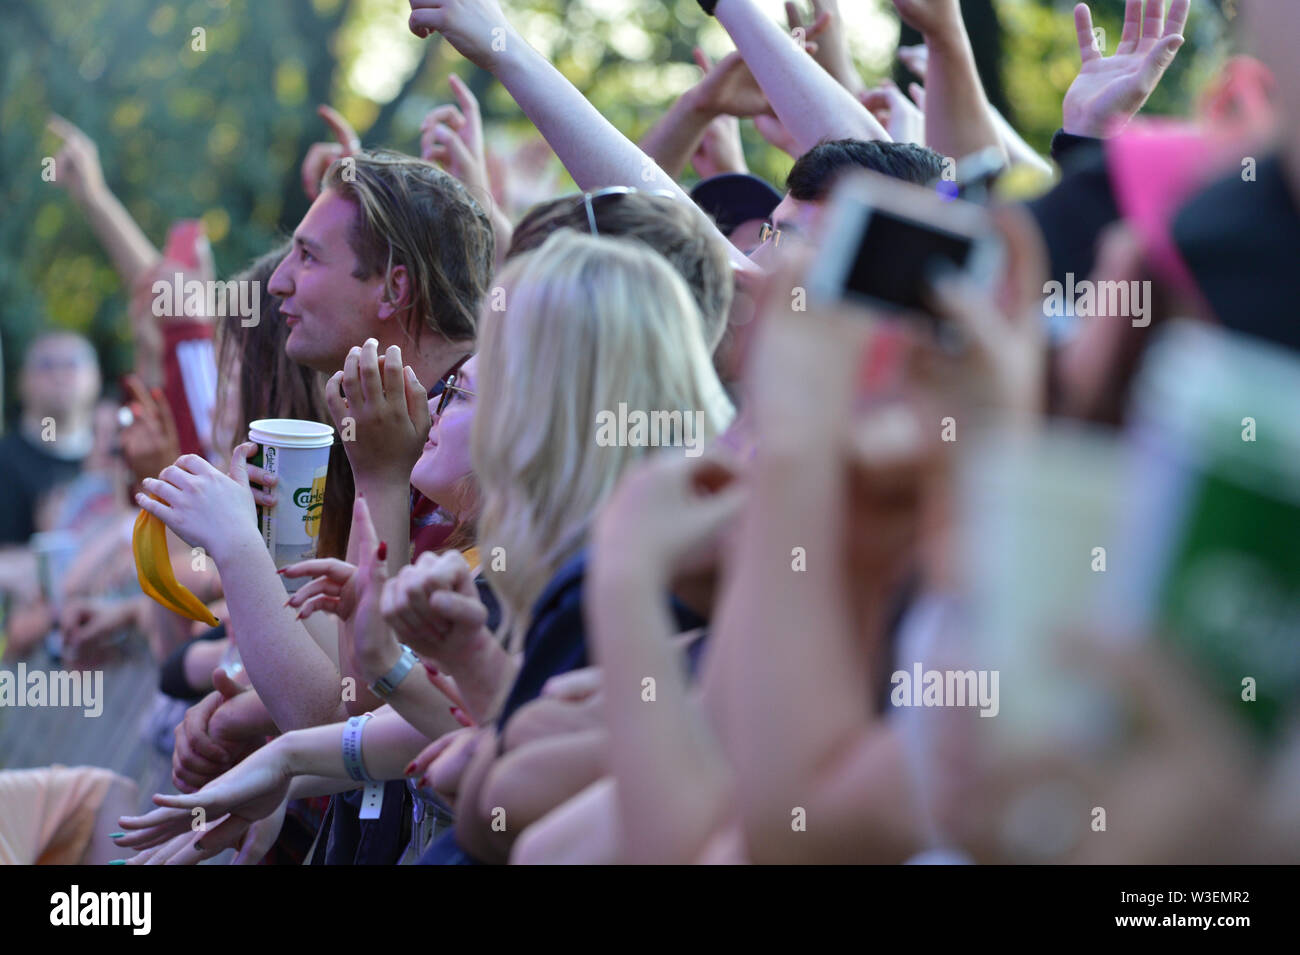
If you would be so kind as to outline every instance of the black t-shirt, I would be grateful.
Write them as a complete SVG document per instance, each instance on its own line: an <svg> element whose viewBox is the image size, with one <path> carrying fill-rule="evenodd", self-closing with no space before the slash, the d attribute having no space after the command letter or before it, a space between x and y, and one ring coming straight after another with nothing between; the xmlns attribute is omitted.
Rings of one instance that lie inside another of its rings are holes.
<svg viewBox="0 0 1300 955"><path fill-rule="evenodd" d="M1257 165L1255 181L1247 181L1237 168L1190 199L1173 219L1173 237L1200 290L1223 326L1293 349L1300 349L1300 323L1295 306L1297 264L1300 260L1300 198L1292 194L1278 155L1262 158Z"/></svg>
<svg viewBox="0 0 1300 955"><path fill-rule="evenodd" d="M68 459L57 457L16 430L0 439L0 544L25 544L36 530L35 521L37 507L42 497L55 488L75 478L82 470L84 456Z"/></svg>

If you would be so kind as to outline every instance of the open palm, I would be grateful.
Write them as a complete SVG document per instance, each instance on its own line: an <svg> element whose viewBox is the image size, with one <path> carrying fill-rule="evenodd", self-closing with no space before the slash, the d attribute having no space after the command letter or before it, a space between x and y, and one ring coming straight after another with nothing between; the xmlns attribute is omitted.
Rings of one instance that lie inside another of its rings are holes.
<svg viewBox="0 0 1300 955"><path fill-rule="evenodd" d="M1080 72L1066 93L1063 105L1063 128L1068 133L1081 136L1102 137L1112 135L1132 118L1148 99L1184 42L1182 34L1190 8L1190 0L1172 0L1167 21L1163 17L1164 0L1127 0L1122 37L1114 55L1105 57L1095 44L1090 8L1081 2L1075 9L1075 22L1082 62Z"/></svg>

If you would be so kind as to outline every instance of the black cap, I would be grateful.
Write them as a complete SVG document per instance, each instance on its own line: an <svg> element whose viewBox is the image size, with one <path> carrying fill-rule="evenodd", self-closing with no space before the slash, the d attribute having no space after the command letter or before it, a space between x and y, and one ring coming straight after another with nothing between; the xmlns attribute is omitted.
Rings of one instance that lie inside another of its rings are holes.
<svg viewBox="0 0 1300 955"><path fill-rule="evenodd" d="M726 173L701 181L691 190L690 197L700 208L713 217L722 233L727 236L739 225L755 219L766 220L782 199L782 195L764 180L746 173Z"/></svg>

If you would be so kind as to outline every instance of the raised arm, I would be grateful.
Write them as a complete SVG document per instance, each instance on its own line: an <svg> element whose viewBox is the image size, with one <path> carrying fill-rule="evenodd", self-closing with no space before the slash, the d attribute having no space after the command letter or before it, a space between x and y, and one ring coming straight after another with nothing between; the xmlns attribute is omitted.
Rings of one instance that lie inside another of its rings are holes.
<svg viewBox="0 0 1300 955"><path fill-rule="evenodd" d="M948 158L959 159L988 147L995 147L1005 152L999 132L991 116L991 109L976 67L972 48L962 18L959 0L893 0L901 19L922 33L929 52L925 81L926 144Z"/></svg>
<svg viewBox="0 0 1300 955"><path fill-rule="evenodd" d="M818 67L780 26L766 17L753 0L718 0L714 13L742 54L778 117L803 152L822 141L840 139L889 140L889 135L853 94L825 70Z"/></svg>
<svg viewBox="0 0 1300 955"><path fill-rule="evenodd" d="M617 184L647 190L665 190L691 206L723 243L727 242L707 216L694 205L684 191L637 146L608 121L544 56L530 46L508 21L495 0L411 0L410 29L421 38L438 31L463 56L495 75L548 143L579 187L587 191ZM751 270L757 267L730 244L725 243L733 267Z"/></svg>
<svg viewBox="0 0 1300 955"><path fill-rule="evenodd" d="M128 291L162 256L105 182L95 143L77 127L60 116L50 115L48 128L63 139L63 146L55 159L55 182L64 186L86 215L97 237L110 257Z"/></svg>

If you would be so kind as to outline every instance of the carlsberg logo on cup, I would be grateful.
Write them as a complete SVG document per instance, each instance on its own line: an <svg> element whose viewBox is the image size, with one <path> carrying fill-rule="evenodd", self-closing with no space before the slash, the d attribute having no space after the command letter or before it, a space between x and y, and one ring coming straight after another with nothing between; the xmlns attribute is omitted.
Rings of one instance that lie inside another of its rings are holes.
<svg viewBox="0 0 1300 955"><path fill-rule="evenodd" d="M262 419L250 423L249 440L261 445L261 465L267 473L277 475L279 479L275 487L277 502L274 508L259 508L259 519L262 535L277 568L315 557L330 450L333 443L333 427L321 423L295 419ZM286 587L292 590L304 584L305 580L285 581Z"/></svg>

